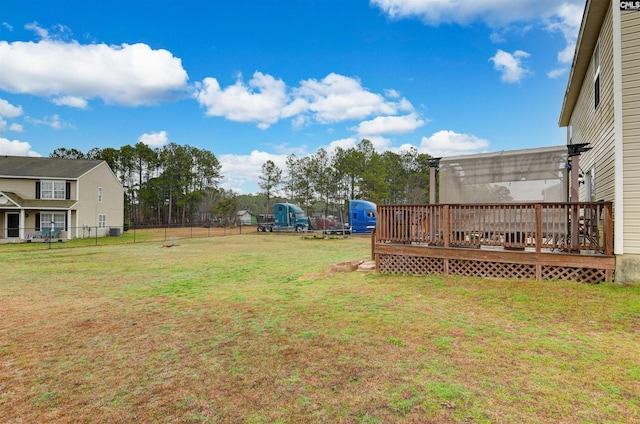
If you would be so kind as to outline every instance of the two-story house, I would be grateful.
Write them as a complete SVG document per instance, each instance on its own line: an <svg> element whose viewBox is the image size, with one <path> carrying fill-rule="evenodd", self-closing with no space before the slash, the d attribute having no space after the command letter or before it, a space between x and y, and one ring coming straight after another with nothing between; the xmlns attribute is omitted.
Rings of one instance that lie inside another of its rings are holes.
<svg viewBox="0 0 640 424"><path fill-rule="evenodd" d="M579 151L579 171L584 178L579 182L579 200L584 201L608 200L613 202L615 230L616 282L640 281L640 8L637 2L610 0L587 0L584 12L570 75L558 124L567 128L567 142Z"/></svg>
<svg viewBox="0 0 640 424"><path fill-rule="evenodd" d="M110 228L122 228L124 224L124 192L122 186L106 162L95 160L78 160L55 158L0 156L0 239L21 240L54 236L60 239L67 239L108 235Z"/></svg>

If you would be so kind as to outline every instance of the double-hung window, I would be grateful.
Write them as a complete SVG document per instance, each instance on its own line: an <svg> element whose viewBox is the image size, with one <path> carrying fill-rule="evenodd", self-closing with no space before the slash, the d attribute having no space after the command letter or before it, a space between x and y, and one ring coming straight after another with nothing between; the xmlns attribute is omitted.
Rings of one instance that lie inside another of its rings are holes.
<svg viewBox="0 0 640 424"><path fill-rule="evenodd" d="M40 223L41 227L46 229L50 229L53 222L53 228L63 230L65 229L65 213L40 213Z"/></svg>
<svg viewBox="0 0 640 424"><path fill-rule="evenodd" d="M66 195L66 181L42 181L40 185L41 190L40 195L40 199L54 199L58 200L61 199L65 199Z"/></svg>

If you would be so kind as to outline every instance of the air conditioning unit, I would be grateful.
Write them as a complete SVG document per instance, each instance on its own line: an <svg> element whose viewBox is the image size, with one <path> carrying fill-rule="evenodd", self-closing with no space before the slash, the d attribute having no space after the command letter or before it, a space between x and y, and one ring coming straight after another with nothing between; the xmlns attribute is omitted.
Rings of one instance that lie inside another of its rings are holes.
<svg viewBox="0 0 640 424"><path fill-rule="evenodd" d="M121 236L121 228L119 227L110 227L109 230L109 236L113 236L117 237Z"/></svg>

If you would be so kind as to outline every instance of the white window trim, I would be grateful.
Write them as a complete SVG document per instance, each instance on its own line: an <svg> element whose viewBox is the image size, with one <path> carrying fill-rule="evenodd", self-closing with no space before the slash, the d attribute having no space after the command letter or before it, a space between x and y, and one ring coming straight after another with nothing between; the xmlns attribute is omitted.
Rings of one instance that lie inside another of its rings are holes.
<svg viewBox="0 0 640 424"><path fill-rule="evenodd" d="M594 50L593 57L594 77L593 75L594 97L594 109L597 110L602 101L601 92L602 94L601 85L600 73L601 69L600 44L599 39ZM597 93L596 90L596 81L597 83ZM595 103L597 98L597 104Z"/></svg>
<svg viewBox="0 0 640 424"><path fill-rule="evenodd" d="M40 198L46 200L64 200L66 197L66 181L52 180L42 180L40 184ZM45 186L51 184L51 190L45 190ZM44 194L47 193L47 195Z"/></svg>
<svg viewBox="0 0 640 424"><path fill-rule="evenodd" d="M53 225L55 229L59 229L64 230L65 228L65 220L66 214L64 213L45 212L41 212L40 217L40 228L50 229L53 220Z"/></svg>
<svg viewBox="0 0 640 424"><path fill-rule="evenodd" d="M105 229L106 227L107 218L106 214L99 214L98 217L98 228L101 229Z"/></svg>

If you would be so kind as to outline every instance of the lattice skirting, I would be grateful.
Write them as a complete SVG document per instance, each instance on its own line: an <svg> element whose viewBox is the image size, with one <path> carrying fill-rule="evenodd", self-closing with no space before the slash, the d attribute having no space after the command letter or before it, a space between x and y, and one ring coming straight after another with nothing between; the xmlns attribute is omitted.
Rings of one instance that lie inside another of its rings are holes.
<svg viewBox="0 0 640 424"><path fill-rule="evenodd" d="M606 271L602 269L584 268L575 268L559 266L542 266L541 279L546 280L552 280L575 281L589 283L598 283L606 281Z"/></svg>
<svg viewBox="0 0 640 424"><path fill-rule="evenodd" d="M383 272L395 274L412 274L416 275L439 274L445 274L445 259L437 258L398 255L382 254L379 259L380 261L380 268L379 272Z"/></svg>
<svg viewBox="0 0 640 424"><path fill-rule="evenodd" d="M383 273L420 275L437 274L447 274L478 277L505 278L534 279L538 278L535 265L530 264L452 259L435 258L418 256L411 256L388 254L378 254L379 267L378 271ZM574 281L590 283L598 283L606 281L606 271L602 269L586 268L579 268L564 266L540 265L540 280L553 280Z"/></svg>
<svg viewBox="0 0 640 424"><path fill-rule="evenodd" d="M458 275L478 277L509 278L536 279L536 265L516 263L503 263L482 261L460 260L451 259L449 262L449 274Z"/></svg>

